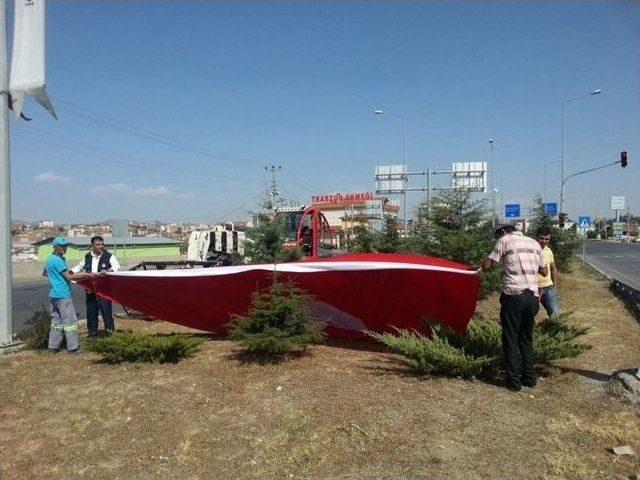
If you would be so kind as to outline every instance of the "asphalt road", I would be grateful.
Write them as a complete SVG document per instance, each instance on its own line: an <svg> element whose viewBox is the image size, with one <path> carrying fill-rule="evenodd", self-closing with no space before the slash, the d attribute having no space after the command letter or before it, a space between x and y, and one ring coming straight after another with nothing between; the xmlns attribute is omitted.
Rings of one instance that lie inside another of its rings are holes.
<svg viewBox="0 0 640 480"><path fill-rule="evenodd" d="M586 261L598 269L625 284L636 289L640 290L640 243L627 243L603 241L588 241L586 244Z"/></svg>
<svg viewBox="0 0 640 480"><path fill-rule="evenodd" d="M42 280L30 282L14 282L12 291L13 313L13 331L19 335L27 331L32 327L29 321L34 312L42 307L48 305L49 282L43 278ZM79 318L86 318L85 295L83 288L73 287L73 298L76 312ZM113 307L114 314L123 311L120 306L114 304ZM99 325L100 329L105 328L100 318Z"/></svg>

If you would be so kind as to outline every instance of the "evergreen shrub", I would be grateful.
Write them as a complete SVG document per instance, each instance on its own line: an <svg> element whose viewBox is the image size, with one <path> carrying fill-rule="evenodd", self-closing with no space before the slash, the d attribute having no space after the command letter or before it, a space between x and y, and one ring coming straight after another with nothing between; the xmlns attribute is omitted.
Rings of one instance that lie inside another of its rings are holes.
<svg viewBox="0 0 640 480"><path fill-rule="evenodd" d="M32 324L32 328L23 338L23 339L28 349L46 349L48 346L48 342L51 323L51 317L46 307L42 306L39 310L35 311L28 323Z"/></svg>
<svg viewBox="0 0 640 480"><path fill-rule="evenodd" d="M466 378L483 375L485 372L493 370L492 366L497 360L484 356L474 356L466 353L464 349L451 344L448 337L438 325L432 325L433 337L429 338L418 333L398 328L398 334L382 333L369 333L372 337L388 346L395 352L405 357L408 367L413 371L420 374L452 376L460 376Z"/></svg>
<svg viewBox="0 0 640 480"><path fill-rule="evenodd" d="M280 354L305 348L309 344L320 342L324 337L323 333L324 323L312 315L308 305L311 297L293 282L281 282L275 279L273 283L265 290L254 292L249 312L246 316L235 316L230 323L230 338L240 342L244 351L265 354Z"/></svg>
<svg viewBox="0 0 640 480"><path fill-rule="evenodd" d="M534 327L534 342L537 362L541 364L546 363L563 358L574 358L585 352L593 347L588 344L583 344L575 343L576 339L588 333L589 327L568 325L566 319L572 312L564 312L559 315L551 317L540 322Z"/></svg>
<svg viewBox="0 0 640 480"><path fill-rule="evenodd" d="M130 363L143 362L176 363L182 359L190 357L199 350L202 340L191 335L173 334L168 335L130 332L115 332L112 336L88 340L85 345L85 349L102 355L106 362L111 363L132 362Z"/></svg>
<svg viewBox="0 0 640 480"><path fill-rule="evenodd" d="M372 337L390 347L392 351L405 357L408 367L413 371L420 374L452 376L495 378L500 369L504 367L504 362L501 338L502 332L500 324L480 317L470 322L465 335L457 334L434 323L430 323L432 334L431 338L414 332L399 329L397 335L389 334L370 333ZM574 358L590 349L592 345L576 343L577 339L585 335L590 328L568 325L567 318L572 312L566 312L537 323L534 329L534 342L536 362L539 366L563 358Z"/></svg>

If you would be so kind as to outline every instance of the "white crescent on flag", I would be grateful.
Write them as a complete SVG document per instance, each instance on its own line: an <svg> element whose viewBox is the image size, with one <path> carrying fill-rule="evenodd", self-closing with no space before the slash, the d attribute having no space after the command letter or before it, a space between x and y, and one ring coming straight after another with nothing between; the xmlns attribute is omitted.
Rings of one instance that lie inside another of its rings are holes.
<svg viewBox="0 0 640 480"><path fill-rule="evenodd" d="M25 96L30 95L48 111L53 117L58 118L45 90L45 0L15 0L15 8L12 56L9 91L12 97L12 108L17 119L19 119L23 109Z"/></svg>

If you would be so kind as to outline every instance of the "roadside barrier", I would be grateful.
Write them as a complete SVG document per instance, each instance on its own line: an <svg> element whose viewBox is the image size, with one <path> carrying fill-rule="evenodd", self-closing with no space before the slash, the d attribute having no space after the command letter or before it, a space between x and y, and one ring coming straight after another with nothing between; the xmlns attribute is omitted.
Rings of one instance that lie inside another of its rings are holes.
<svg viewBox="0 0 640 480"><path fill-rule="evenodd" d="M584 256L582 258L587 264L610 282L610 290L625 303L626 308L634 315L636 319L640 322L640 290L634 288L615 278L610 274L605 272L589 261L589 259Z"/></svg>

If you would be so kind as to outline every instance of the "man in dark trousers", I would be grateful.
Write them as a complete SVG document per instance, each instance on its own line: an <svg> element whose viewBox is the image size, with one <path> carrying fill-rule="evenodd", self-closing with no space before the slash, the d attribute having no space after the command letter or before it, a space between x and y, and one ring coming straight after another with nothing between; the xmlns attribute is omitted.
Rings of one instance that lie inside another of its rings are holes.
<svg viewBox="0 0 640 480"><path fill-rule="evenodd" d="M520 391L522 386L535 387L537 380L534 368L533 331L534 319L539 310L538 293L538 274L546 276L548 272L541 247L537 241L524 235L509 224L501 224L494 229L494 237L497 241L493 250L483 262L482 270L487 273L499 262L503 267L503 285L500 300L501 307L500 316L502 328L502 343L506 361L507 379L507 388L513 391Z"/></svg>
<svg viewBox="0 0 640 480"><path fill-rule="evenodd" d="M85 259L72 269L72 273L77 273L82 272L99 274L119 270L120 266L115 256L104 248L104 239L100 236L95 236L91 238L91 244L92 250L85 255ZM115 327L112 312L112 306L111 301L102 298L91 292L86 292L86 301L88 338L96 338L98 334L98 313L101 313L103 320L106 334L109 335L115 331Z"/></svg>

